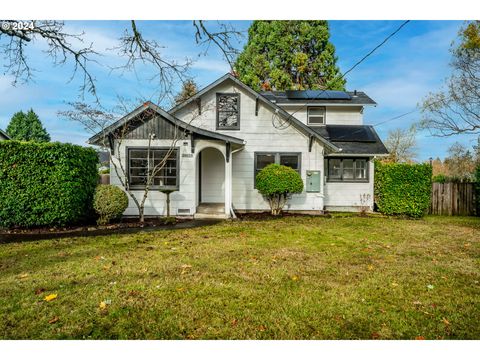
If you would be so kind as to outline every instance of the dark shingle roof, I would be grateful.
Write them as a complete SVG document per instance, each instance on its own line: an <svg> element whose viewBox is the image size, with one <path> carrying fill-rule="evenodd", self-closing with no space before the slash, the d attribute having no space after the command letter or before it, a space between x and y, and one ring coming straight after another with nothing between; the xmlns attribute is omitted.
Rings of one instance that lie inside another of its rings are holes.
<svg viewBox="0 0 480 360"><path fill-rule="evenodd" d="M315 127L311 126L310 128L342 150L339 154L360 154L383 155L388 154L388 151L376 132L372 125L327 125L325 126L319 126Z"/></svg>
<svg viewBox="0 0 480 360"><path fill-rule="evenodd" d="M4 131L0 129L0 140L9 140L10 138Z"/></svg>
<svg viewBox="0 0 480 360"><path fill-rule="evenodd" d="M318 96L318 98L310 99L297 99L289 98L286 92L282 91L268 91L259 93L269 100L280 105L283 104L302 104L306 103L313 104L342 104L365 105L376 105L376 102L363 92L358 90L356 93L349 91L345 92L352 98L348 99L335 99L333 95L332 98L328 98L328 91L322 92L322 96Z"/></svg>

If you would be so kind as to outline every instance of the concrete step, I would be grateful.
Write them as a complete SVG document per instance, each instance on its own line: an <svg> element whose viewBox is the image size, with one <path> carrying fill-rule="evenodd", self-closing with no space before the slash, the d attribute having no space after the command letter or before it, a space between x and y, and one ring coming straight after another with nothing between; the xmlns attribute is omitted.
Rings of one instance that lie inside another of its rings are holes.
<svg viewBox="0 0 480 360"><path fill-rule="evenodd" d="M225 214L211 214L201 213L198 213L194 214L194 219L226 219L229 217Z"/></svg>
<svg viewBox="0 0 480 360"><path fill-rule="evenodd" d="M224 204L222 203L201 203L197 208L196 213L207 214L224 214Z"/></svg>

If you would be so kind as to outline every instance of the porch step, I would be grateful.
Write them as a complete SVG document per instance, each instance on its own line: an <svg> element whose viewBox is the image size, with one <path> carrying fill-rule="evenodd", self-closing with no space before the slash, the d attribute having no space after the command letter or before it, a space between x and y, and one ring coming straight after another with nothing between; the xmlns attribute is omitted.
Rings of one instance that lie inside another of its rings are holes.
<svg viewBox="0 0 480 360"><path fill-rule="evenodd" d="M228 218L226 214L211 214L197 213L195 214L194 215L194 219L226 219Z"/></svg>
<svg viewBox="0 0 480 360"><path fill-rule="evenodd" d="M224 219L228 218L224 211L225 208L223 203L202 203L197 206L196 212L194 216L195 219Z"/></svg>

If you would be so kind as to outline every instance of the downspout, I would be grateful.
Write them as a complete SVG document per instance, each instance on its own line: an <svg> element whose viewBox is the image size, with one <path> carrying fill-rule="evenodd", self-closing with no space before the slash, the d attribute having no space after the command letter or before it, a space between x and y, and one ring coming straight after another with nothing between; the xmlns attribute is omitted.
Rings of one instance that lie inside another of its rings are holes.
<svg viewBox="0 0 480 360"><path fill-rule="evenodd" d="M233 206L233 201L231 201L230 204L230 213L233 219L237 219L237 217L234 211ZM233 161L233 154L239 151L244 149L244 147L241 147L241 148L234 150L231 151L230 156L230 161ZM231 196L233 199L233 163L232 166L232 196Z"/></svg>

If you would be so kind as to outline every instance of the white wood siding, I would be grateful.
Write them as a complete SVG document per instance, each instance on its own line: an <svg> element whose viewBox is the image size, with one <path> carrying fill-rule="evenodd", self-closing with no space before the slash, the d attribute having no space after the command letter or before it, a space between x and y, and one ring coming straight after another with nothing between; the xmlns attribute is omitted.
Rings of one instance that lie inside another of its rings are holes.
<svg viewBox="0 0 480 360"><path fill-rule="evenodd" d="M326 106L326 124L329 125L337 124L338 125L362 125L363 121L362 106ZM291 114L293 114L299 120L306 124L307 124L307 106L284 106L284 109Z"/></svg>
<svg viewBox="0 0 480 360"><path fill-rule="evenodd" d="M258 116L255 116L255 97L230 81L226 81L202 96L201 102L202 114L198 115L198 105L194 103L178 111L175 115L182 120L207 129L246 140L246 144L244 149L233 154L233 205L235 209L244 210L267 210L269 206L254 187L254 152L296 152L301 153L301 176L305 183L306 170L320 170L323 175L323 148L320 144L315 143L310 153L308 147L308 137L301 133L291 125L289 126L268 107L259 102L259 109ZM240 130L216 130L216 92L240 92ZM304 193L294 195L287 208L294 210L323 210L323 198L321 193Z"/></svg>
<svg viewBox="0 0 480 360"><path fill-rule="evenodd" d="M363 194L369 194L370 198L367 204L370 208L370 210L373 210L373 202L374 188L373 184L374 172L374 163L370 159L369 164L369 182L364 183L344 182L327 182L325 177L325 206L327 210L350 211L358 210L362 204L360 198Z"/></svg>
<svg viewBox="0 0 480 360"><path fill-rule="evenodd" d="M171 214L176 216L178 209L190 209L190 214L194 214L195 209L196 189L196 174L195 157L183 157L182 155L186 153L190 154L190 141L186 140L181 140L176 145L180 151L180 171L179 176L180 186L179 191L174 192L170 195L171 203ZM166 215L166 195L157 190L150 190L148 197L145 204L145 215ZM131 140L124 140L120 148L120 155L122 162L126 163L126 147L148 147L148 140ZM123 215L138 215L138 210L133 200L129 197L129 206ZM172 142L168 140L153 140L151 146L154 147L171 146ZM113 165L111 165L110 183L116 185L121 184L115 172ZM143 190L132 191L140 203L144 192ZM182 145L185 141L186 146Z"/></svg>

